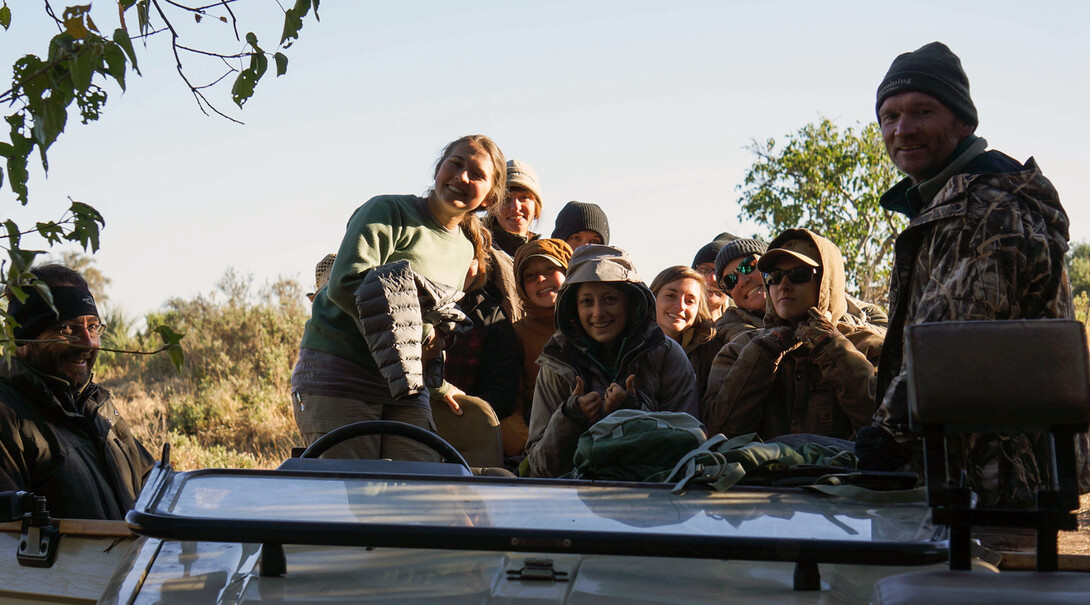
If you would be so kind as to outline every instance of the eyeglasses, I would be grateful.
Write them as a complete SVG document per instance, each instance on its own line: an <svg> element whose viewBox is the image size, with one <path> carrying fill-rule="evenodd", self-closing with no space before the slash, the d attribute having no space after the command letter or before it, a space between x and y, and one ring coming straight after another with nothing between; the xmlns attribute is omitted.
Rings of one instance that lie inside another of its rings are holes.
<svg viewBox="0 0 1090 605"><path fill-rule="evenodd" d="M721 280L721 287L728 292L734 289L737 285L739 281L739 275L747 275L756 270L757 258L751 255L743 259L733 272L724 275Z"/></svg>
<svg viewBox="0 0 1090 605"><path fill-rule="evenodd" d="M59 334L65 338L69 338L73 337L81 330L86 330L91 336L101 336L106 330L107 326L102 323L94 323L87 325L76 323L59 324L56 329Z"/></svg>
<svg viewBox="0 0 1090 605"><path fill-rule="evenodd" d="M767 287L779 285L785 276L794 284L804 284L810 282L819 274L816 268L805 266L800 266L785 271L778 269L768 272L764 272L763 276Z"/></svg>
<svg viewBox="0 0 1090 605"><path fill-rule="evenodd" d="M697 272L706 277L714 275L714 265L710 266L703 263L694 268Z"/></svg>

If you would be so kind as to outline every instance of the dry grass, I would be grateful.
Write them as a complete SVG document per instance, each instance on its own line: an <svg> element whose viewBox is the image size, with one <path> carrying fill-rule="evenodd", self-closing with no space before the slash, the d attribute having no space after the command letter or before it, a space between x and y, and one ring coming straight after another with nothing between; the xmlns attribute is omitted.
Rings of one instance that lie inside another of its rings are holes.
<svg viewBox="0 0 1090 605"><path fill-rule="evenodd" d="M248 413L242 406L226 402L226 396L217 404L210 407L221 411L206 428L190 434L172 427L168 419L173 409L192 404L196 397L181 379L166 384L149 387L140 383L107 381L103 384L113 392L115 404L132 426L134 434L158 458L164 443L170 443L172 464L176 470L190 470L202 468L273 468L289 456L291 446L301 444L289 407L289 395L286 391L279 397L265 398ZM168 397L182 403L168 404Z"/></svg>
<svg viewBox="0 0 1090 605"><path fill-rule="evenodd" d="M163 443L171 444L173 467L182 470L215 467L269 468L280 464L300 441L290 409L290 376L307 313L299 302L303 294L294 282L283 281L265 288L251 303L249 280L229 271L218 285L223 301L213 295L167 302L167 311L147 317L148 326L165 324L186 335L181 343L187 360L180 374L162 354L148 360L125 356L101 358L97 379L113 392L119 409L132 426L137 437L158 457ZM122 335L113 346L139 348L141 335Z"/></svg>
<svg viewBox="0 0 1090 605"><path fill-rule="evenodd" d="M1084 494L1080 499L1080 508L1078 514L1079 526L1079 530L1074 532L1061 532L1060 537L1060 552L1064 554L1090 555L1090 494Z"/></svg>

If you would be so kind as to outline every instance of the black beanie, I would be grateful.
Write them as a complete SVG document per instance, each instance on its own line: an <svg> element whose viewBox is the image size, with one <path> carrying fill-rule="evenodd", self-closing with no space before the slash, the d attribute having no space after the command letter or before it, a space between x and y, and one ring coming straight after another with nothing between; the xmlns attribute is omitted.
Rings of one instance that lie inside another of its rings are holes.
<svg viewBox="0 0 1090 605"><path fill-rule="evenodd" d="M752 255L763 255L767 250L767 244L761 241L753 239L737 239L727 243L720 251L715 258L715 274L716 282L720 283L725 266L735 259Z"/></svg>
<svg viewBox="0 0 1090 605"><path fill-rule="evenodd" d="M61 322L87 315L99 316L93 296L85 285L49 286L51 302L46 300L37 288L23 288L28 295L22 303L15 297L8 302L8 314L19 326L13 330L13 334L17 340L35 339L48 329Z"/></svg>
<svg viewBox="0 0 1090 605"><path fill-rule="evenodd" d="M609 244L610 237L608 220L603 210L597 204L571 201L561 209L556 218L555 225L551 237L555 239L567 240L569 236L580 231L589 230L598 233L601 237L604 244Z"/></svg>
<svg viewBox="0 0 1090 605"><path fill-rule="evenodd" d="M696 269L699 264L706 263L714 263L717 255L726 243L738 239L736 236L728 232L723 232L718 235L710 242L699 249L695 256L690 268Z"/></svg>
<svg viewBox="0 0 1090 605"><path fill-rule="evenodd" d="M893 62L877 90L876 115L885 100L891 96L905 92L916 91L933 96L951 110L955 115L974 128L978 125L977 111L971 99L968 78L961 65L960 59L942 42L932 42L914 51L899 55Z"/></svg>

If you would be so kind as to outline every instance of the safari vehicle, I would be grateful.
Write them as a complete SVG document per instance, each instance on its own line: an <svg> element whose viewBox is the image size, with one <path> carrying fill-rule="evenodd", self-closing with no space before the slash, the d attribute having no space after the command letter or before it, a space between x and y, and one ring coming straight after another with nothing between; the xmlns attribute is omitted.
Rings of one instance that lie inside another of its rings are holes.
<svg viewBox="0 0 1090 605"><path fill-rule="evenodd" d="M105 603L378 602L509 603L718 602L823 603L980 602L1046 601L1053 592L1072 603L1090 593L1090 573L1057 572L1056 530L1074 528L1074 432L1085 431L1090 417L1090 385L1085 334L1075 322L1027 322L983 322L910 330L906 346L914 364L913 420L927 436L928 501L897 502L906 493L859 490L862 500L779 483L828 469L795 469L789 477L763 476L760 485L739 485L725 492L693 486L679 493L660 483L517 479L470 468L459 452L433 433L391 422L357 423L330 433L276 470L172 470L166 449L125 521L138 537L65 535L51 545L42 540L42 514L23 516L20 541L5 536L2 597L60 599L60 595L43 595L53 576L80 573L75 582L91 587L92 577L109 578L100 595ZM1003 426L1043 427L1056 436L1057 484L1041 493L1036 511L987 511L973 508L969 491L947 483L941 457L944 429L979 430L983 419ZM1030 526L1038 529L1038 573L1003 571L971 557L970 528L983 522L992 526ZM442 455L441 463L323 459L318 456L341 440L372 433L393 433L417 439ZM1081 353L1067 381L1033 381L1033 390L1002 377L1034 371L1033 353L1053 359L1056 347ZM997 347L1017 338L1027 357L998 362L993 372L964 373L957 360L972 346ZM12 552L44 562L51 547L56 557L53 569L9 565ZM871 487L901 487L898 476L862 474L855 481ZM974 389L984 394L959 414L946 410L946 398L967 396ZM88 596L69 591L63 599L73 603ZM999 403L980 415L988 400Z"/></svg>

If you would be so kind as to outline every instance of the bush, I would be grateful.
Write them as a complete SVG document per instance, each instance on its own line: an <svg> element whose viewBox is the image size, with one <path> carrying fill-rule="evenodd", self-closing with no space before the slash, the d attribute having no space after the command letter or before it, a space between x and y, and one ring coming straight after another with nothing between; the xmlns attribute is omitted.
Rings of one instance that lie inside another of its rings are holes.
<svg viewBox="0 0 1090 605"><path fill-rule="evenodd" d="M217 293L188 300L172 299L166 303L164 311L147 315L147 329L129 338L123 330L110 330L111 337L129 345L154 342L153 326L165 324L186 335L181 342L185 355L185 365L179 375L164 354L146 358L129 355L112 355L103 359L98 380L115 392L118 405L140 439L157 455L161 442L172 443L174 468L197 468L209 466L269 467L276 465L289 455L291 446L301 444L290 409L290 378L307 313L298 283L284 279L260 289L255 300L251 295L252 279L229 270L217 284Z"/></svg>

